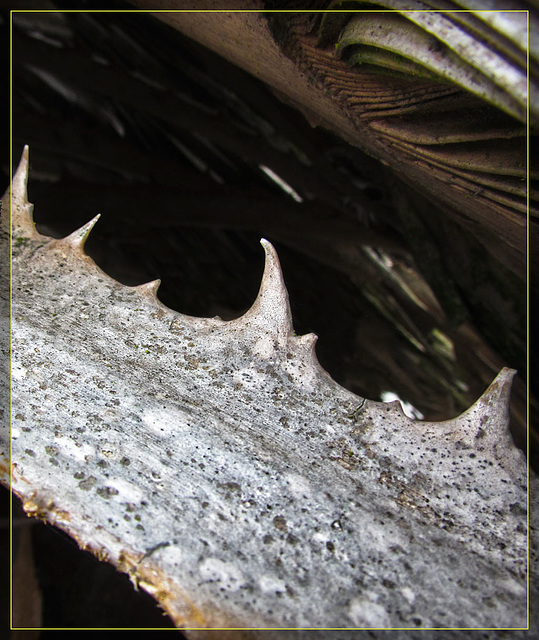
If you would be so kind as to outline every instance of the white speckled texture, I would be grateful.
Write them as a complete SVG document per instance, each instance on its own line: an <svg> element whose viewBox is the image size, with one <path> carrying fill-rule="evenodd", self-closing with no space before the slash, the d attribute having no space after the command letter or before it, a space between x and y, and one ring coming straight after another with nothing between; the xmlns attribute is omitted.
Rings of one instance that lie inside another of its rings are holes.
<svg viewBox="0 0 539 640"><path fill-rule="evenodd" d="M158 283L129 288L110 279L83 252L83 242L91 226L59 241L35 233L26 199L26 154L14 180L13 289L13 487L29 512L56 524L100 557L111 562L155 596L179 626L391 628L444 627L526 627L526 466L523 454L514 447L509 434L507 406L513 372L504 369L483 397L458 419L442 423L412 422L396 405L364 401L336 384L316 361L313 336L294 336L287 295L276 253L265 240L266 266L258 299L244 316L232 322L187 317L165 307L154 297ZM1 445L8 452L6 432Z"/></svg>

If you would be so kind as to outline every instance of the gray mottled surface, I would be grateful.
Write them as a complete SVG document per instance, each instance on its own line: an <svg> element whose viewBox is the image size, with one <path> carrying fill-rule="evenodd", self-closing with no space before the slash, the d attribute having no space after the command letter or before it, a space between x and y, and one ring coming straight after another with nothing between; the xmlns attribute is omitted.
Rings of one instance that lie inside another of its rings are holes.
<svg viewBox="0 0 539 640"><path fill-rule="evenodd" d="M29 512L59 526L84 546L132 576L132 581L151 592L179 626L372 628L526 627L526 466L523 454L513 446L508 430L507 405L513 371L503 370L482 398L460 418L442 423L415 422L406 417L397 405L366 401L340 387L317 365L313 336L294 336L285 286L274 249L265 240L266 265L259 296L245 316L231 322L187 317L162 306L155 296L157 283L129 288L110 279L84 253L83 244L92 224L60 241L41 236L34 229L26 196L27 157L14 178L13 217L13 487Z"/></svg>

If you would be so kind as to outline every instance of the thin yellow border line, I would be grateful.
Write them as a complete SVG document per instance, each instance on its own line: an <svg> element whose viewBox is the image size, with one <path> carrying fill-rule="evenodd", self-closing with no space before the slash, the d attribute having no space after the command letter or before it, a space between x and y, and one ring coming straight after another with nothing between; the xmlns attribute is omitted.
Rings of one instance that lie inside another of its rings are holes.
<svg viewBox="0 0 539 640"><path fill-rule="evenodd" d="M9 281L10 323L9 341L10 361L10 398L9 405L10 427L10 585L10 630L33 631L102 631L106 630L119 631L125 630L180 631L346 631L521 631L528 631L530 627L530 493L529 488L530 470L529 461L530 451L529 418L530 384L529 361L530 324L529 315L529 279L530 271L529 258L530 238L529 234L530 202L529 188L530 184L530 105L529 88L530 34L529 30L530 10L416 10L402 11L398 9L366 10L357 9L345 10L225 10L152 10L144 9L124 10L116 9L106 10L96 9L92 10L68 9L59 11L55 9L20 9L10 11L10 188L10 220L9 241L10 277ZM526 409L527 491L527 627L420 627L369 627L365 628L333 627L215 627L208 628L194 627L168 628L150 627L13 627L13 497L12 450L12 304L12 219L13 197L12 193L13 161L13 13L101 13L106 14L127 13L146 14L169 13L357 13L413 13L440 13L444 14L463 13L526 13L527 27L526 60L527 70L526 134L527 184L527 230L526 245L527 261L526 275L527 287L526 360L527 366L526 393L527 405Z"/></svg>

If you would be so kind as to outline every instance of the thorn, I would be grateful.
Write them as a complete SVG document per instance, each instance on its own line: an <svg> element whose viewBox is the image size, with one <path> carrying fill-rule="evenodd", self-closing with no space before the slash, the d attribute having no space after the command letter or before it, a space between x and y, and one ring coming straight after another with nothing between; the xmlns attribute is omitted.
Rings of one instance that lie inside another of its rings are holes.
<svg viewBox="0 0 539 640"><path fill-rule="evenodd" d="M482 395L461 417L465 416L470 412L482 414L482 423L489 432L496 426L498 430L509 430L509 415L510 395L513 378L517 371L507 368L503 368L488 388Z"/></svg>
<svg viewBox="0 0 539 640"><path fill-rule="evenodd" d="M161 284L161 279L156 279L156 280L133 287L143 295L153 297L157 297L157 292Z"/></svg>
<svg viewBox="0 0 539 640"><path fill-rule="evenodd" d="M101 214L98 214L91 220L83 226L59 241L62 243L69 244L74 248L79 249L82 251L85 243L92 229L99 219Z"/></svg>
<svg viewBox="0 0 539 640"><path fill-rule="evenodd" d="M500 419L504 418L508 419L509 413L510 395L513 379L516 374L516 370L504 367L500 372L495 379L483 394L473 406L480 404L489 408L492 417L496 417Z"/></svg>
<svg viewBox="0 0 539 640"><path fill-rule="evenodd" d="M27 200L27 185L29 165L29 149L28 145L25 145L23 151L20 161L12 181L13 188L19 195L23 199Z"/></svg>
<svg viewBox="0 0 539 640"><path fill-rule="evenodd" d="M27 190L29 163L29 146L25 145L19 164L12 180L12 189L11 187L12 201L11 205L13 230L18 236L33 237L39 237L40 235L35 228L33 220L33 205L28 201Z"/></svg>
<svg viewBox="0 0 539 640"><path fill-rule="evenodd" d="M313 333L309 333L301 336L295 336L294 340L298 348L307 353L312 353L314 356L315 350L315 346L318 339L317 335Z"/></svg>
<svg viewBox="0 0 539 640"><path fill-rule="evenodd" d="M513 455L520 452L514 444L510 431L510 396L512 384L516 371L509 368L503 368L495 379L483 394L469 409L455 420L466 437L462 438L471 446L491 449L497 458L509 464Z"/></svg>
<svg viewBox="0 0 539 640"><path fill-rule="evenodd" d="M260 239L266 255L264 271L258 295L253 305L238 321L260 324L265 329L278 334L285 338L291 337L293 331L292 320L288 296L276 250L268 240Z"/></svg>
<svg viewBox="0 0 539 640"><path fill-rule="evenodd" d="M309 333L301 336L293 336L291 343L292 349L301 363L313 372L321 373L328 375L327 373L320 364L316 352L316 343L318 339L317 335L313 333Z"/></svg>

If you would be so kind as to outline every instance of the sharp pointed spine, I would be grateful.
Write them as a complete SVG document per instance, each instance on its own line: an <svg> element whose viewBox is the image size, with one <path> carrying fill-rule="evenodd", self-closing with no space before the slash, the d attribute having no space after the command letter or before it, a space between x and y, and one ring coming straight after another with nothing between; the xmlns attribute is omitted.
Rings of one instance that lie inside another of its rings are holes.
<svg viewBox="0 0 539 640"><path fill-rule="evenodd" d="M84 225L66 237L61 240L62 243L69 244L74 248L82 251L85 243L91 231L99 219L101 214L97 214L94 218Z"/></svg>
<svg viewBox="0 0 539 640"><path fill-rule="evenodd" d="M314 355L315 351L315 346L319 337L313 333L293 337L298 348L302 351L306 353Z"/></svg>
<svg viewBox="0 0 539 640"><path fill-rule="evenodd" d="M497 440L499 436L505 433L509 434L509 416L510 396L512 384L516 371L508 368L503 368L498 375L478 400L460 417L463 418L478 414L482 415L481 426L481 436L475 435L475 437L487 437L490 441L493 437Z"/></svg>
<svg viewBox="0 0 539 640"><path fill-rule="evenodd" d="M17 193L21 199L27 201L27 188L29 164L29 149L28 145L25 145L19 164L13 178L12 182L14 193Z"/></svg>
<svg viewBox="0 0 539 640"><path fill-rule="evenodd" d="M277 333L282 337L288 338L293 332L292 320L287 291L276 250L270 242L265 239L260 239L266 255L265 266L260 288L256 299L253 305L239 320L243 322L256 322L261 324L273 333Z"/></svg>
<svg viewBox="0 0 539 640"><path fill-rule="evenodd" d="M151 297L156 299L157 295L157 292L161 284L161 279L158 279L142 284L135 287L137 291L139 291L142 295Z"/></svg>
<svg viewBox="0 0 539 640"><path fill-rule="evenodd" d="M466 411L457 418L458 430L462 435L461 440L469 446L482 451L489 451L508 469L518 466L522 453L515 445L510 430L510 396L512 384L516 371L509 368L503 368L495 379L479 399Z"/></svg>
<svg viewBox="0 0 539 640"><path fill-rule="evenodd" d="M33 205L28 201L27 190L29 163L29 146L25 145L19 164L12 180L11 194L12 206L11 204L13 230L18 236L33 237L37 237L40 235L35 228L33 217Z"/></svg>
<svg viewBox="0 0 539 640"><path fill-rule="evenodd" d="M504 367L497 376L478 401L490 406L494 404L499 417L508 417L509 413L510 396L513 379L516 374L516 370Z"/></svg>

